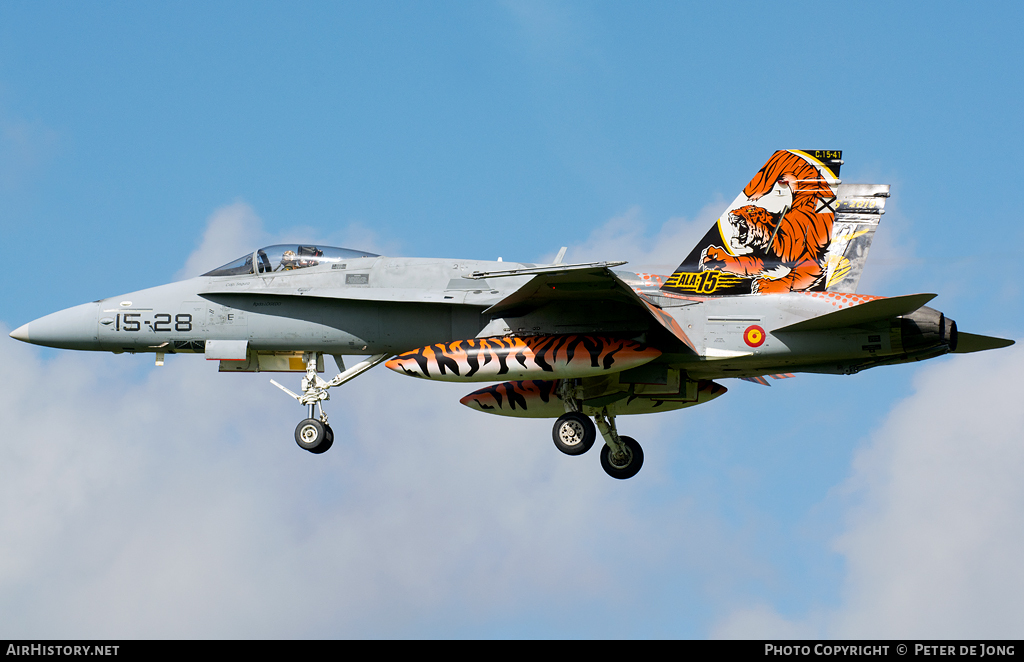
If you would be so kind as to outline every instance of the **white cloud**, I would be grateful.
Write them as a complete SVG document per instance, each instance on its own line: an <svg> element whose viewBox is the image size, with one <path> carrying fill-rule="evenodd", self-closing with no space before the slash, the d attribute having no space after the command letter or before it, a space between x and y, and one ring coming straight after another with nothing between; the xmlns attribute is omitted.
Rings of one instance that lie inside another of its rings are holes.
<svg viewBox="0 0 1024 662"><path fill-rule="evenodd" d="M263 229L263 221L249 204L242 200L216 209L207 220L207 226L198 245L175 276L176 280L191 278L216 268L263 246L287 243L311 242L351 248L384 254L395 251L395 246L388 242L382 242L372 229L357 221L348 223L342 231L324 234L319 229L303 226L287 228L272 234Z"/></svg>
<svg viewBox="0 0 1024 662"><path fill-rule="evenodd" d="M200 244L187 259L185 264L175 277L177 279L191 278L216 268L247 253L267 243L267 234L263 229L262 222L250 205L242 201L236 202L219 208L210 216Z"/></svg>
<svg viewBox="0 0 1024 662"><path fill-rule="evenodd" d="M1024 352L1018 345L1011 349L959 357L921 372L916 395L897 406L886 423L856 460L848 487L860 498L851 510L849 527L836 546L849 560L845 607L834 623L838 636L967 637L1017 638L1024 635L1024 572L1018 560L1024 556L1024 483L1024 410L1019 405Z"/></svg>
<svg viewBox="0 0 1024 662"><path fill-rule="evenodd" d="M894 407L887 420L855 458L852 475L836 494L846 505L846 526L835 547L847 561L840 608L801 619L786 619L765 606L737 610L717 625L714 634L729 637L825 636L843 638L1020 638L1024 633L1024 572L1019 561L1024 555L1024 482L1024 410L1020 406L1020 375L1024 369L1024 347L1016 347L974 355L954 356L919 372L916 393Z"/></svg>
<svg viewBox="0 0 1024 662"><path fill-rule="evenodd" d="M152 368L151 357L68 353L44 362L33 349L6 338L0 341L0 478L0 637L163 637L452 636L490 631L526 614L535 635L537 619L550 622L551 636L607 634L601 622L624 603L643 611L649 594L661 594L666 571L678 583L681 563L719 581L735 581L749 563L729 533L683 499L651 504L650 493L666 484L658 444L651 447L649 466L631 482L614 481L601 472L595 451L579 459L559 455L550 440L550 422L485 416L456 402L474 386L423 382L377 369L334 391L328 408L338 439L331 451L319 457L300 451L290 437L303 409L270 385L267 375L215 374L215 365L192 355L169 356L164 368ZM659 420L645 418L629 421L630 434L657 439ZM601 617L566 623L560 616L585 609ZM636 613L621 628L645 627ZM45 401L26 384L47 385Z"/></svg>

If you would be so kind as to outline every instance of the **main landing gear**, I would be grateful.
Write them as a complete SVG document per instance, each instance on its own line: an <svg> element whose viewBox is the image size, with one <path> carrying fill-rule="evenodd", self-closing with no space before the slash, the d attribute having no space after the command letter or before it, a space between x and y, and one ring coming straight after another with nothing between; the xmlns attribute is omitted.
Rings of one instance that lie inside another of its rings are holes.
<svg viewBox="0 0 1024 662"><path fill-rule="evenodd" d="M641 446L631 437L618 435L615 424L615 418L604 410L594 416L595 422L577 411L570 411L557 419L553 428L553 439L556 447L562 452L568 455L580 455L587 452L593 445L596 438L596 431L599 430L605 442L601 450L601 464L606 473L614 478L621 479L631 478L638 473L643 463L643 452Z"/></svg>
<svg viewBox="0 0 1024 662"><path fill-rule="evenodd" d="M323 408L323 401L331 399L327 389L341 385L373 367L387 358L389 354L381 354L372 356L346 371L340 357L336 357L341 373L329 381L322 380L317 373L317 352L303 353L303 360L306 366L306 374L301 383L302 395L297 394L273 380L273 384L302 404L309 407L308 417L300 422L295 430L294 438L299 447L315 454L325 453L334 443L334 431L328 423L328 418ZM315 415L315 409L319 409L319 416Z"/></svg>

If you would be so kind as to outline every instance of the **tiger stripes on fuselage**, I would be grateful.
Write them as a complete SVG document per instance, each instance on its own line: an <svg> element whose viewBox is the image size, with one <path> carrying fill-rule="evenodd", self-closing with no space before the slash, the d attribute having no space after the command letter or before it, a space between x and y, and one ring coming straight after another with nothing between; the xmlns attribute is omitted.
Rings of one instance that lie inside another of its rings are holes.
<svg viewBox="0 0 1024 662"><path fill-rule="evenodd" d="M429 379L449 381L491 381L511 378L554 378L581 377L624 370L644 364L660 356L660 351L633 340L591 335L559 335L551 336L504 337L461 340L448 343L437 343L404 353L388 361L385 366L400 373Z"/></svg>

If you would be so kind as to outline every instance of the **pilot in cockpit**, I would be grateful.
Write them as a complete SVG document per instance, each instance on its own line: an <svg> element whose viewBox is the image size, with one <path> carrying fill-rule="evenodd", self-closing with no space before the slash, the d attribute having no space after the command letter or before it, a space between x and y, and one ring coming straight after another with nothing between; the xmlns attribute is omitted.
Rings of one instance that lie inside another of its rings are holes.
<svg viewBox="0 0 1024 662"><path fill-rule="evenodd" d="M280 270L293 270L299 268L297 257L295 252L291 250L287 250L283 253L280 265Z"/></svg>

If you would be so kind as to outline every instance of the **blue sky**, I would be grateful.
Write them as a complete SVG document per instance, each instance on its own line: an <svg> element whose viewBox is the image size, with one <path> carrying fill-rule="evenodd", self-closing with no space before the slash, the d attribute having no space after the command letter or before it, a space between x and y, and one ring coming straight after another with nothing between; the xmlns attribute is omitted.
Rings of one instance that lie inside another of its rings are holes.
<svg viewBox="0 0 1024 662"><path fill-rule="evenodd" d="M1012 175L1022 157L1021 6L1013 3L907 5L791 3L651 3L639 9L611 2L109 3L0 3L0 231L11 262L0 297L0 323L9 329L58 309L199 273L264 243L303 238L400 255L535 261L569 245L568 259L628 259L633 266L671 269L772 152L781 148L844 149L843 180L894 186L860 291L883 296L927 291L962 330L1020 338L1021 184ZM760 636L1021 637L1024 547L1019 348L880 369L849 377L801 376L765 387L729 380L730 394L704 407L619 422L645 446L645 469L630 482L608 480L593 457L567 458L552 448L548 423L487 418L457 404L468 389L373 371L333 393L332 423L345 437L323 458L300 453L289 438L300 411L259 375L220 375L197 357L171 356L161 369L144 356L74 354L25 346L0 339L0 637L673 637Z"/></svg>

